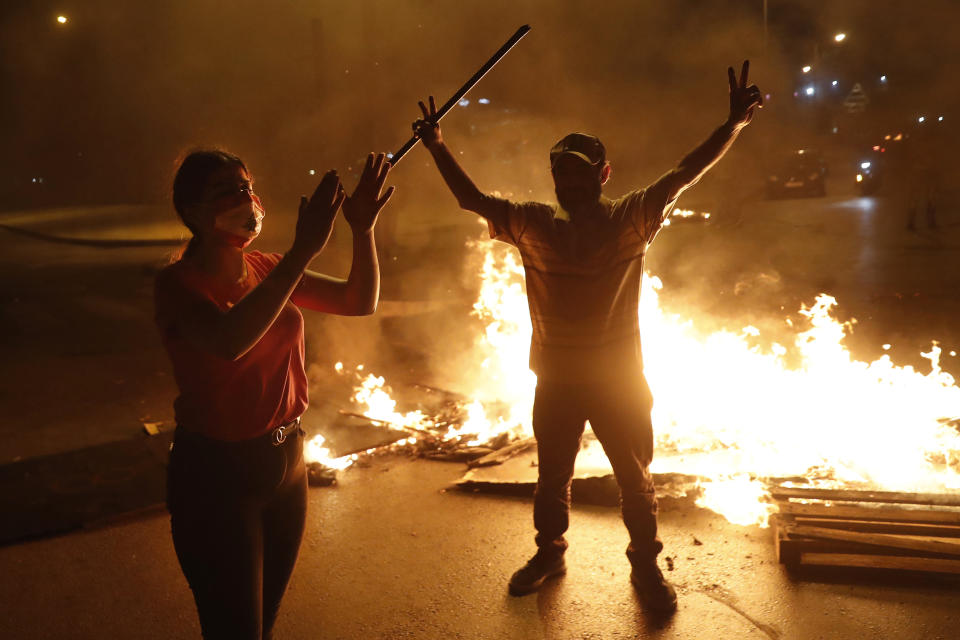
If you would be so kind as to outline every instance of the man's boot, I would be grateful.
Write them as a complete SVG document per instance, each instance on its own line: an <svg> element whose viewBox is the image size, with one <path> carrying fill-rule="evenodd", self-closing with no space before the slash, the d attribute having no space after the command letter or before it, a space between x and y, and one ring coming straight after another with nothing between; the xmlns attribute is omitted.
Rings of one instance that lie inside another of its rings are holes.
<svg viewBox="0 0 960 640"><path fill-rule="evenodd" d="M509 593L514 596L526 595L539 589L547 579L565 574L566 570L563 554L547 553L539 549L536 554L520 569L513 574L509 583Z"/></svg>
<svg viewBox="0 0 960 640"><path fill-rule="evenodd" d="M672 614L677 609L677 596L673 587L664 577L655 559L651 560L633 563L633 569L631 573L631 581L644 605L652 611L663 614Z"/></svg>

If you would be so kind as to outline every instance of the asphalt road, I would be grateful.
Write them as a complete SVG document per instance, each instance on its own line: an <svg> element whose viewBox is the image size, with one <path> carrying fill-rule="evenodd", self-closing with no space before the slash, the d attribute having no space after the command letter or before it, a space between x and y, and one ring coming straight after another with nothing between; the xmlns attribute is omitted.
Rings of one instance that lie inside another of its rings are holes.
<svg viewBox="0 0 960 640"><path fill-rule="evenodd" d="M507 594L506 579L533 551L530 501L445 490L462 472L462 465L391 458L345 472L339 487L310 490L307 533L278 622L276 637L295 639L490 639L545 640L638 638L743 640L748 639L954 639L959 618L956 585L844 573L791 576L776 562L770 531L730 525L714 514L687 506L665 503L660 522L666 555L674 559L674 570L666 573L679 589L679 611L665 624L646 616L629 584L629 567L623 553L628 538L615 508L574 507L567 575L533 595L515 599ZM159 514L124 524L0 549L0 636L21 640L57 638L199 638L192 600L173 553L167 517Z"/></svg>
<svg viewBox="0 0 960 640"><path fill-rule="evenodd" d="M307 535L276 632L282 638L953 638L958 622L956 585L840 573L791 577L774 560L770 531L729 525L718 516L681 504L664 504L662 528L681 598L679 614L663 627L645 617L629 587L625 535L616 510L579 506L574 513L569 575L539 594L519 599L507 597L505 581L532 551L530 501L444 491L464 470L458 465L388 458L344 473L339 488L311 490ZM879 345L890 341L895 362L924 364L917 354L936 338L948 346L960 344L955 322L960 279L954 255L960 244L960 218L955 209L943 210L938 230L905 231L905 216L890 200L850 198L842 194L816 200L749 203L717 212L709 225L673 225L657 239L648 266L665 279L664 304L678 308L695 305L719 324L769 317L771 324L823 290L840 299L841 313L859 318L851 346L865 358L881 354ZM0 463L135 436L145 420L169 423L173 386L151 320L150 281L168 251L157 247L107 249L49 243L0 231L0 329L4 338L0 384ZM13 638L196 637L198 632L191 596L176 564L163 513L104 528L0 549L0 636ZM444 303L430 313L469 304L470 285L458 284L462 273L451 263L441 276L430 251L405 254L400 249L384 266L384 309L403 309L404 300L423 304L409 283L443 277ZM312 360L325 365L347 357L375 359L392 346L381 318L347 324L322 318L310 320ZM87 225L84 211L63 212L73 235L115 233L116 210ZM389 361L429 370L429 362L407 343ZM19 218L20 223L57 231L63 222ZM281 232L262 241L267 248L283 249L285 238ZM343 264L343 250L333 247L330 264ZM165 212L137 214L154 223Z"/></svg>

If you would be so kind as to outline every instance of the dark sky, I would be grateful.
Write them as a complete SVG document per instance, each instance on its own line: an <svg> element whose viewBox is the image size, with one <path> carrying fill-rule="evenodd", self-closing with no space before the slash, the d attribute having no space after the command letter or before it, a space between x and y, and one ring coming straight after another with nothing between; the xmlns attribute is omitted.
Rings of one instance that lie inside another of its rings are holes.
<svg viewBox="0 0 960 640"><path fill-rule="evenodd" d="M176 157L191 145L222 145L245 158L280 191L297 188L308 168L346 167L371 149L390 150L405 141L417 99L432 91L445 99L522 23L531 23L534 32L471 94L492 99L487 112L452 113L444 125L470 150L502 158L530 145L538 154L569 129L591 130L604 138L620 163L637 163L637 150L662 164L701 140L725 116L725 65L753 57L756 82L775 95L768 120L788 127L794 114L783 106L798 82L797 64L818 54L848 81L873 82L882 68L898 91L898 109L951 108L958 101L952 79L958 57L953 38L944 31L960 17L956 4L945 0L902 2L770 0L770 43L763 52L761 1L726 0L563 2L552 0L437 0L329 2L318 0L176 0L160 3L123 3L110 0L5 2L0 10L0 79L6 89L0 109L4 147L0 188L5 208L52 202L138 202L164 199ZM841 50L828 43L837 28L850 34ZM47 176L43 193L28 185L34 176ZM56 24L59 12L69 17L67 25Z"/></svg>

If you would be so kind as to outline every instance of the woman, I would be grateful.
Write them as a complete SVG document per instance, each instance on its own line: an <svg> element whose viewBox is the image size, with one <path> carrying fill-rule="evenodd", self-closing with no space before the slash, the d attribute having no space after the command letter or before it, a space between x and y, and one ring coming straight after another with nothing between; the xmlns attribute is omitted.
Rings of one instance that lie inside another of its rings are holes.
<svg viewBox="0 0 960 640"><path fill-rule="evenodd" d="M181 259L161 271L156 278L156 317L180 392L175 404L177 426L168 470L168 504L175 551L197 603L202 631L206 638L268 638L296 559L305 523L306 479L299 417L307 406L307 383L304 366L303 308L343 315L372 314L379 295L379 274L373 230L379 212L393 193L393 186L380 196L390 166L383 155L370 155L355 191L348 198L335 171L326 173L310 200L301 198L294 242L284 256L244 250L259 235L264 211L248 171L240 159L217 149L193 152L182 162L173 184L173 200L176 211L193 236ZM353 233L353 261L348 279L344 281L306 270L328 241L340 205Z"/></svg>

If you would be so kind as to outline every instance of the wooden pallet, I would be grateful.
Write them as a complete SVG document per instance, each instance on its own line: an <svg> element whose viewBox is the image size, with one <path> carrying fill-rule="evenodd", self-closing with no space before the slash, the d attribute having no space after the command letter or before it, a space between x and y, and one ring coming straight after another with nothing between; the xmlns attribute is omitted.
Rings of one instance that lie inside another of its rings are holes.
<svg viewBox="0 0 960 640"><path fill-rule="evenodd" d="M772 518L778 561L791 567L813 566L862 567L960 575L960 494L914 494L908 493L775 487L770 491L780 511Z"/></svg>

